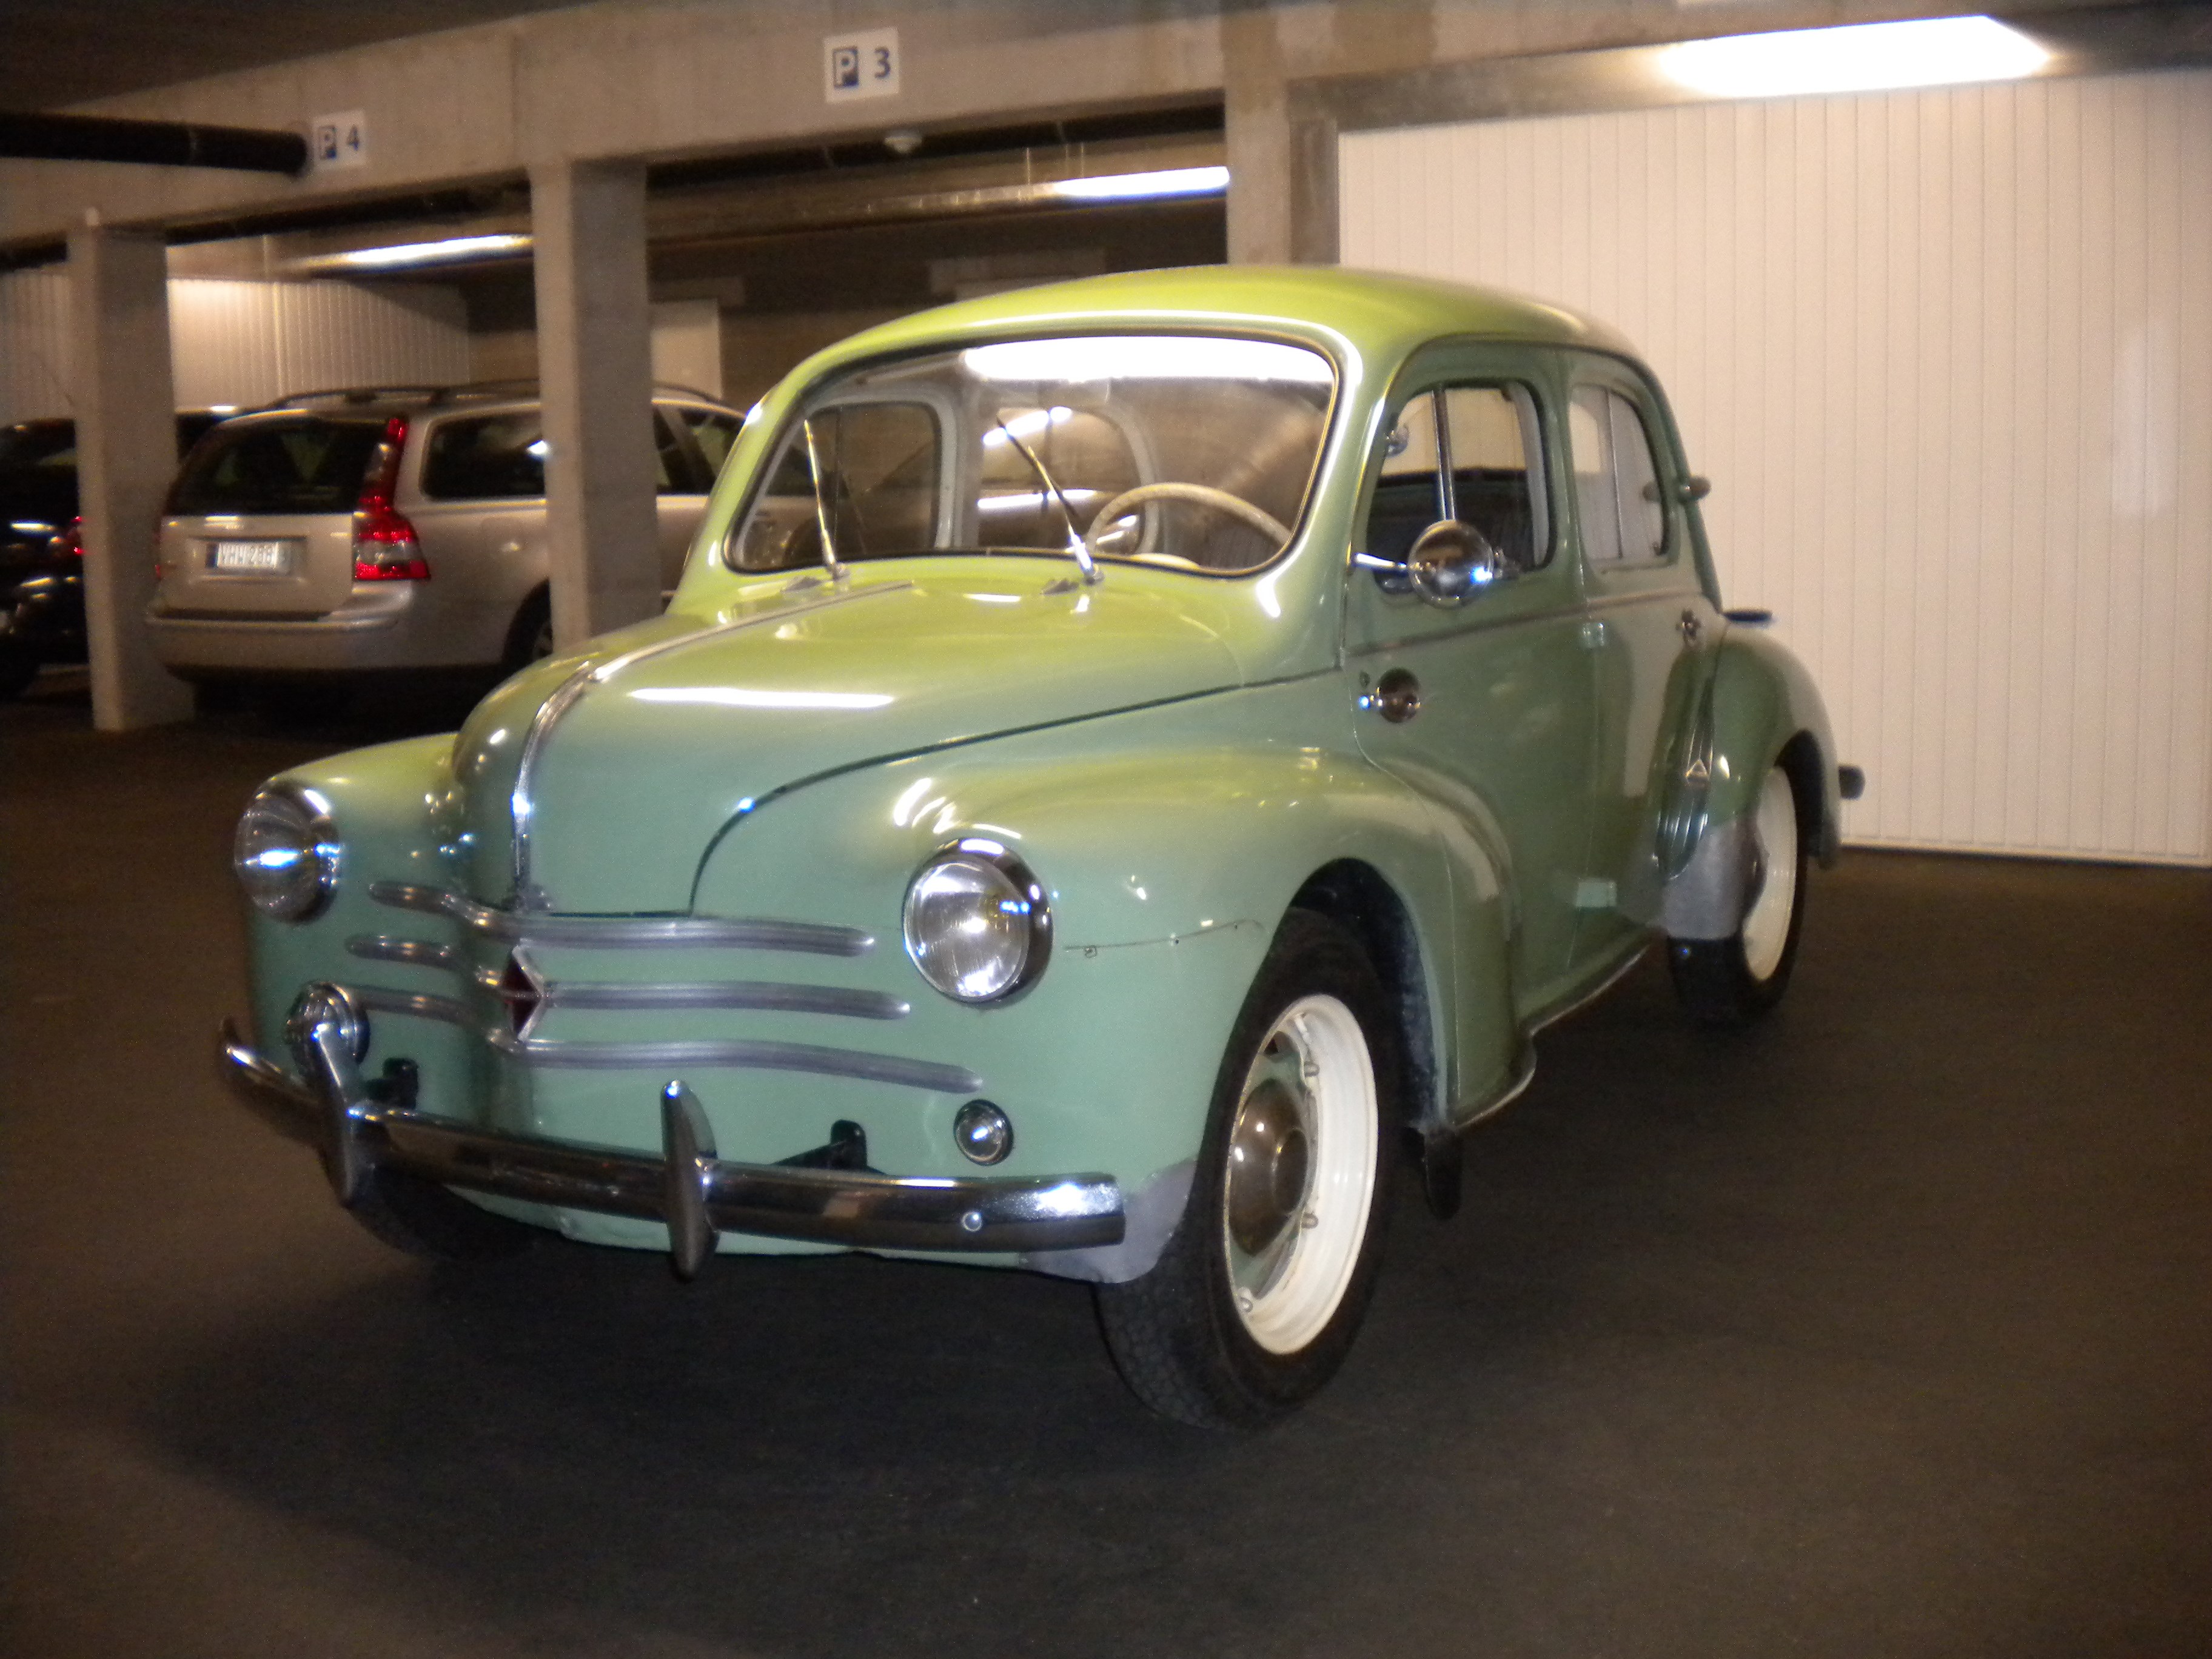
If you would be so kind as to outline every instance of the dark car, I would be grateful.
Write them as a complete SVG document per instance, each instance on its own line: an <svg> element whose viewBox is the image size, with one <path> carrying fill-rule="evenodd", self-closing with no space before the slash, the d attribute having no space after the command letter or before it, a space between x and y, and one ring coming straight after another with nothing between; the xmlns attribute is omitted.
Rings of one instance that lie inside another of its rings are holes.
<svg viewBox="0 0 2212 1659"><path fill-rule="evenodd" d="M52 417L0 428L0 699L20 694L46 662L82 662L86 653L76 435L73 420ZM177 415L178 455L182 458L203 434L227 416L228 410L183 410Z"/></svg>

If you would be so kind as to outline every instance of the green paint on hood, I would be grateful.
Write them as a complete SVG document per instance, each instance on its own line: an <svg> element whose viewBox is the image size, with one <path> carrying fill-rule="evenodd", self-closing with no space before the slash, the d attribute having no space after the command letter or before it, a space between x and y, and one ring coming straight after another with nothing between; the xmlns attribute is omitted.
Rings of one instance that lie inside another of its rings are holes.
<svg viewBox="0 0 2212 1659"><path fill-rule="evenodd" d="M469 833L468 885L480 900L505 903L513 894L513 796L528 750L527 879L543 906L568 913L684 912L702 859L727 824L767 797L824 774L937 747L1231 687L1241 682L1236 656L1196 596L1225 584L1119 569L1097 588L1043 592L1073 574L1071 565L1046 560L913 559L870 567L839 594L825 584L714 617L674 616L598 641L588 658L563 659L520 678L483 704L461 737L454 769L461 822ZM562 708L562 688L586 672L591 675ZM541 707L559 712L527 736Z"/></svg>

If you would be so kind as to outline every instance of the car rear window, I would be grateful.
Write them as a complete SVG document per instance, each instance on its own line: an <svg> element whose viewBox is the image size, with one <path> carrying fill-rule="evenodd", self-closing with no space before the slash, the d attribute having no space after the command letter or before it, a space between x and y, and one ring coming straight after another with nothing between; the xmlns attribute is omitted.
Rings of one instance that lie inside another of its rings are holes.
<svg viewBox="0 0 2212 1659"><path fill-rule="evenodd" d="M217 428L194 450L176 483L169 510L179 514L284 514L351 512L359 500L365 476L385 434L384 420L338 421L314 415L277 421L247 421Z"/></svg>

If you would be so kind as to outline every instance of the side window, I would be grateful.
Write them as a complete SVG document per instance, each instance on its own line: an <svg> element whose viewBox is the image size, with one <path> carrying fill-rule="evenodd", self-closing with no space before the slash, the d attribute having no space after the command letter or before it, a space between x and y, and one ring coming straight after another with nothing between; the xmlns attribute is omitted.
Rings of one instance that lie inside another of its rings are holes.
<svg viewBox="0 0 2212 1659"><path fill-rule="evenodd" d="M821 563L821 519L827 518L841 562L865 559L880 552L908 552L932 544L939 484L940 444L937 416L927 404L883 402L836 406L813 414L811 422L823 480L819 511L804 425L793 425L765 484L730 544L729 562L740 570L775 570Z"/></svg>
<svg viewBox="0 0 2212 1659"><path fill-rule="evenodd" d="M1540 454L1535 404L1527 388L1517 385L1455 386L1422 394L1406 405L1389 440L1367 525L1365 550L1380 558L1402 562L1420 532L1437 520L1455 518L1480 532L1516 571L1536 568L1549 556L1550 538L1537 459Z"/></svg>
<svg viewBox="0 0 2212 1659"><path fill-rule="evenodd" d="M1593 568L1659 561L1668 556L1668 519L1651 444L1635 404L1616 391L1584 385L1573 391L1570 417L1570 441L1585 561Z"/></svg>
<svg viewBox="0 0 2212 1659"><path fill-rule="evenodd" d="M1516 571L1535 568L1549 556L1549 537L1542 510L1543 493L1532 484L1532 459L1539 453L1534 400L1524 388L1518 386L1450 387L1445 393L1445 431L1456 518L1477 530Z"/></svg>

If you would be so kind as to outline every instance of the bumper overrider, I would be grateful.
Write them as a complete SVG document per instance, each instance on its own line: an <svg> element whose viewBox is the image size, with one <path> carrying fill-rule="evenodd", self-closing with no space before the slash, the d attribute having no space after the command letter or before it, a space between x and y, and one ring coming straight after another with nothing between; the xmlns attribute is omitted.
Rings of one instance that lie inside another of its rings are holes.
<svg viewBox="0 0 2212 1659"><path fill-rule="evenodd" d="M318 1148L340 1202L350 1207L362 1200L376 1171L392 1170L445 1186L563 1208L659 1221L667 1225L675 1268L690 1278L727 1231L859 1248L973 1253L1034 1252L1117 1244L1125 1236L1124 1205L1118 1184L1106 1175L990 1178L902 1177L855 1170L730 1162L718 1158L710 1126L692 1090L678 1079L661 1091L661 1155L489 1131L374 1099L359 1070L370 1043L368 1018L356 996L336 983L313 982L301 993L285 1032L305 1084L247 1045L233 1022L222 1030L222 1071L241 1101L285 1133Z"/></svg>

